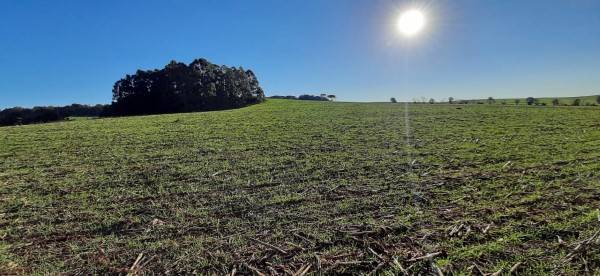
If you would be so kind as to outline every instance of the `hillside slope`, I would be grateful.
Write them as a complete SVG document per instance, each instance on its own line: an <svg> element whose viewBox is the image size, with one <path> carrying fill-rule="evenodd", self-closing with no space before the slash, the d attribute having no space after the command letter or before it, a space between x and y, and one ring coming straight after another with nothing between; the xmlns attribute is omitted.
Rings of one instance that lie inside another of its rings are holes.
<svg viewBox="0 0 600 276"><path fill-rule="evenodd" d="M600 272L600 238L594 236L600 225L600 113L596 108L547 108L476 105L410 105L407 112L403 104L372 104L271 100L265 103L237 110L63 122L41 125L0 128L0 238L0 273L123 273L127 272L186 273L276 273L313 272L335 273L384 271L397 274L440 271L457 273L509 271L512 267L522 273L554 273L579 274L588 271Z"/></svg>

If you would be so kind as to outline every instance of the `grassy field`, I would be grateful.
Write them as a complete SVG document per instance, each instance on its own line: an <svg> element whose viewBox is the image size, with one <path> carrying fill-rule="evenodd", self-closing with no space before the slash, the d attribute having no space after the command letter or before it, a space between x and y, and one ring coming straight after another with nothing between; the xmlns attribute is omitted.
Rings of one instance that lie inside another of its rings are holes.
<svg viewBox="0 0 600 276"><path fill-rule="evenodd" d="M0 274L11 273L39 274L62 272L71 274L144 272L276 274L351 273L413 274L420 273L469 274L500 273L594 275L600 273L600 109L483 105L409 105L407 114L404 104L337 103L281 100L270 100L263 104L229 111L73 121L50 124L0 128Z"/></svg>

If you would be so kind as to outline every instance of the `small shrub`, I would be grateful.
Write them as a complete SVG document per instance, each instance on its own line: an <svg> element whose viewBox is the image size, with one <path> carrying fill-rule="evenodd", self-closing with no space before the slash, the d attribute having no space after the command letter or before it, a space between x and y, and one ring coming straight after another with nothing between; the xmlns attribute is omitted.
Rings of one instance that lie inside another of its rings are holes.
<svg viewBox="0 0 600 276"><path fill-rule="evenodd" d="M532 97L529 97L526 99L527 105L533 105L536 101L536 99Z"/></svg>

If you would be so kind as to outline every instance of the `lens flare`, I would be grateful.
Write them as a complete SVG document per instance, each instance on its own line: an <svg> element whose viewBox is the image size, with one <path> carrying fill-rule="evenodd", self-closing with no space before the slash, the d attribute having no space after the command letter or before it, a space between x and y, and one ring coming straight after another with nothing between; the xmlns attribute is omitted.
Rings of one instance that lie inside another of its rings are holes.
<svg viewBox="0 0 600 276"><path fill-rule="evenodd" d="M421 11L414 9L403 12L398 19L397 23L397 27L400 32L404 35L410 37L415 35L422 31L425 26L426 20L424 15Z"/></svg>

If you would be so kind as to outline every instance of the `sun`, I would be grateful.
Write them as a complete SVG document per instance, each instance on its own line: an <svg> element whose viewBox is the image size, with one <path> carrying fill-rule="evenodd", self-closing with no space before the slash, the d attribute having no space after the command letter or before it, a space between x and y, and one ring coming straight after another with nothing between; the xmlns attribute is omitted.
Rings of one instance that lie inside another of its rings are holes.
<svg viewBox="0 0 600 276"><path fill-rule="evenodd" d="M415 9L411 9L402 13L399 17L397 23L397 27L400 32L405 36L410 37L420 33L425 26L426 21L425 16L421 11Z"/></svg>

